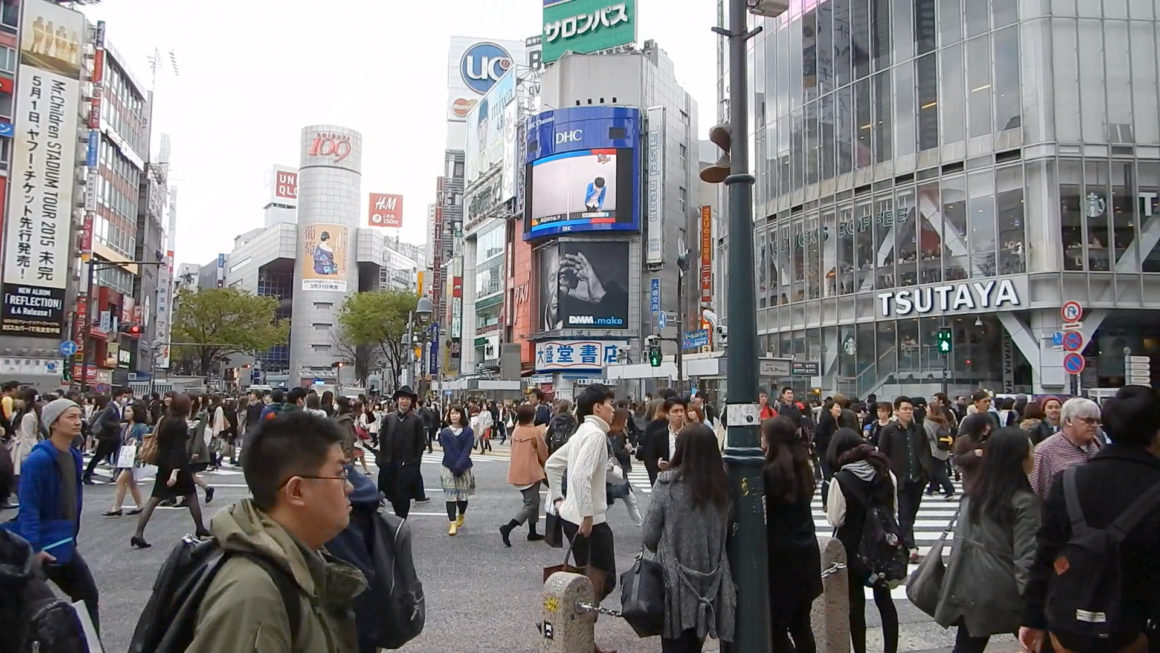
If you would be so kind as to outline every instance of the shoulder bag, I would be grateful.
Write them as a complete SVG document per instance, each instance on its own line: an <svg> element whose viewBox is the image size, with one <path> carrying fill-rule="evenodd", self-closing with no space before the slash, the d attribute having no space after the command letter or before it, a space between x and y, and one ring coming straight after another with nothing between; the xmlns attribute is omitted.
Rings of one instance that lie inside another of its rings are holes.
<svg viewBox="0 0 1160 653"><path fill-rule="evenodd" d="M934 617L938 604L941 588L946 571L946 567L942 558L942 551L947 537L952 531L961 511L961 503L938 540L932 547L924 559L910 576L906 585L906 594L908 599L923 612L930 616Z"/></svg>
<svg viewBox="0 0 1160 653"><path fill-rule="evenodd" d="M158 451L157 435L165 421L163 416L155 425L152 432L144 435L142 439L142 443L139 448L137 454L138 459L144 464L155 465L157 461Z"/></svg>
<svg viewBox="0 0 1160 653"><path fill-rule="evenodd" d="M665 582L663 566L654 559L645 558L645 550L643 546L631 567L621 575L621 615L641 638L656 636L662 634L664 622Z"/></svg>

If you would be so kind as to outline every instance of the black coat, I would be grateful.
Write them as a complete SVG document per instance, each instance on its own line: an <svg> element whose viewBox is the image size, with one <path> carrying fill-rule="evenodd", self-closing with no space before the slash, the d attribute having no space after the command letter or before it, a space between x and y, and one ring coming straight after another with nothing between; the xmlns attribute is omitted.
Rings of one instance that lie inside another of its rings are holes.
<svg viewBox="0 0 1160 653"><path fill-rule="evenodd" d="M918 482L924 483L929 479L935 464L924 428L914 420L909 428L903 429L897 421L883 428L879 436L879 449L890 461L890 468L900 485L906 484L908 479L908 458L906 438L910 438L919 465Z"/></svg>
<svg viewBox="0 0 1160 653"><path fill-rule="evenodd" d="M386 463L399 462L410 464L418 464L426 448L427 440L424 422L413 410L401 416L396 412L389 413L380 429L380 438L381 450L378 457L380 466Z"/></svg>
<svg viewBox="0 0 1160 653"><path fill-rule="evenodd" d="M668 437L669 429L667 419L656 419L649 422L645 429L641 450L640 458L645 466L650 478L650 482L654 484L659 471L658 463L660 459L671 460Z"/></svg>
<svg viewBox="0 0 1160 653"><path fill-rule="evenodd" d="M803 498L789 505L767 491L771 484L766 482L766 522L770 587L769 595L771 619L774 627L789 628L792 619L803 603L807 604L822 593L820 552L809 498Z"/></svg>
<svg viewBox="0 0 1160 653"><path fill-rule="evenodd" d="M1160 459L1140 449L1109 444L1076 471L1076 482L1083 514L1090 527L1105 529L1137 498L1160 482ZM1142 630L1147 617L1160 615L1160 508L1131 531L1120 546L1122 590L1122 619L1134 630ZM1046 629L1044 608L1049 581L1054 574L1053 563L1059 551L1070 538L1072 533L1065 502L1063 482L1054 482L1044 505L1042 525L1037 536L1038 550L1025 594L1024 626Z"/></svg>

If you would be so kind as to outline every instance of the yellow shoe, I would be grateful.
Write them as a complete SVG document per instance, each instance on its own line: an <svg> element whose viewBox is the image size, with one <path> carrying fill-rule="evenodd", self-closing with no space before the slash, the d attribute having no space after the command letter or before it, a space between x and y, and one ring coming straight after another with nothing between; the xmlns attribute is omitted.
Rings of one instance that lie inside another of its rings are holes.
<svg viewBox="0 0 1160 653"><path fill-rule="evenodd" d="M448 532L449 536L454 536L457 534L458 524L457 522L451 522L449 526L449 530Z"/></svg>
<svg viewBox="0 0 1160 653"><path fill-rule="evenodd" d="M464 523L465 517L462 513L457 518L455 523L456 527L462 527Z"/></svg>

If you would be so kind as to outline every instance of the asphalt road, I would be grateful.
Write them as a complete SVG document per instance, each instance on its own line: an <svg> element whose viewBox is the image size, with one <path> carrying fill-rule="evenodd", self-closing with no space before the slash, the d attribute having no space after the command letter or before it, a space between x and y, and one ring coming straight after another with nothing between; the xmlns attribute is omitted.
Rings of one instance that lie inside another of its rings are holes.
<svg viewBox="0 0 1160 653"><path fill-rule="evenodd" d="M511 518L521 505L520 493L506 484L507 449L498 445L496 454L474 455L477 491L470 502L465 525L456 537L449 537L438 477L439 451L425 459L423 473L430 502L413 506L411 514L415 563L426 594L427 616L425 631L404 649L412 652L481 651L538 652L542 567L560 562L564 551L525 541L526 528L512 533L512 548L504 548L496 528ZM145 535L153 547L143 551L129 548L136 517L105 517L101 514L112 506L113 485L87 486L79 544L101 591L102 638L107 651L125 651L157 572L172 544L194 528L187 509L157 509ZM900 651L950 650L955 632L942 629L903 599L895 601L902 621ZM640 640L622 620L602 616L597 626L597 643L624 652L659 651L659 639ZM609 509L609 521L615 535L618 572L628 568L641 546L639 530L633 525L622 502ZM216 489L215 500L205 509L207 520L221 508L248 495L239 469L206 475ZM877 612L868 600L868 651L882 650ZM1013 640L1009 637L992 645L992 650L1013 650ZM619 592L615 590L603 605L619 608ZM634 473L632 481L644 491L648 483ZM647 510L647 493L638 491L642 512ZM709 641L704 650L718 651L717 642ZM13 511L5 511L0 518L10 518ZM146 498L151 482L142 487Z"/></svg>

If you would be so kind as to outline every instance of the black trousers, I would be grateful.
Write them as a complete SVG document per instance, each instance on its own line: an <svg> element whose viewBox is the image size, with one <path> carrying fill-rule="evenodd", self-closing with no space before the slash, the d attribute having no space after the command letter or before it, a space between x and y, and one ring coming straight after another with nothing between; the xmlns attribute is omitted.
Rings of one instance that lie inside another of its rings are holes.
<svg viewBox="0 0 1160 653"><path fill-rule="evenodd" d="M607 523L594 524L590 534L587 538L578 534L579 526L561 518L562 529L565 536L572 544L572 552L575 564L581 567L590 566L600 572L603 587L594 587L598 603L611 593L616 583L616 566L613 533ZM587 574L591 580L593 573Z"/></svg>
<svg viewBox="0 0 1160 653"><path fill-rule="evenodd" d="M422 497L422 479L418 462L402 463L392 461L383 465L380 469L378 481L378 488L391 504L394 511L397 516L404 519L408 516L412 499Z"/></svg>
<svg viewBox="0 0 1160 653"><path fill-rule="evenodd" d="M865 587L862 581L865 576L865 572L851 574L848 582L850 613L851 637L854 653L866 653L866 621L865 610L866 606ZM890 595L890 590L884 587L875 587L873 591L874 601L878 609L882 624L885 653L896 653L898 649L899 625L897 609Z"/></svg>
<svg viewBox="0 0 1160 653"><path fill-rule="evenodd" d="M898 520L907 548L912 550L916 548L914 533L914 525L922 498L924 494L925 483L919 482L900 482L897 490L899 507L898 514Z"/></svg>
<svg viewBox="0 0 1160 653"><path fill-rule="evenodd" d="M90 460L84 473L84 478L90 478L95 467L100 461L115 455L119 447L119 442L115 439L111 440L99 439L94 455Z"/></svg>
<svg viewBox="0 0 1160 653"><path fill-rule="evenodd" d="M682 632L679 638L673 639L661 638L662 649L662 653L699 653L702 651L704 640L696 636L696 631L691 628Z"/></svg>
<svg viewBox="0 0 1160 653"><path fill-rule="evenodd" d="M772 650L776 653L816 653L816 644L811 624L810 616L812 601L802 601L788 616L785 624L774 623L772 635Z"/></svg>
<svg viewBox="0 0 1160 653"><path fill-rule="evenodd" d="M99 595L95 581L87 565L79 551L74 551L73 556L67 564L48 563L43 567L46 577L57 585L74 602L84 600L95 629L99 634L100 628L98 611Z"/></svg>

